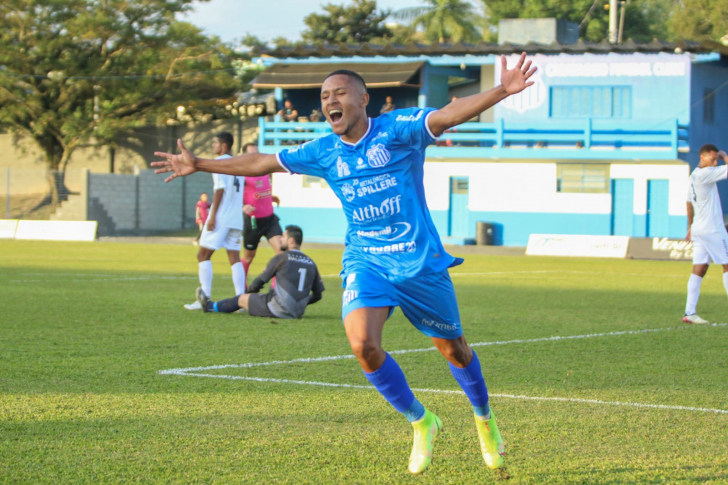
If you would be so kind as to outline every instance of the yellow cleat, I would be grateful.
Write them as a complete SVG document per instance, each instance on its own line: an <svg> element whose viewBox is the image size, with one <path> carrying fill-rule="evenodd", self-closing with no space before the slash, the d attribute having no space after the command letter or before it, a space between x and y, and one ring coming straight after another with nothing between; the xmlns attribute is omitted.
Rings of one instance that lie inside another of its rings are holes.
<svg viewBox="0 0 728 485"><path fill-rule="evenodd" d="M414 439L413 446L409 462L409 471L413 474L418 474L423 472L431 463L433 456L433 445L434 441L442 427L442 422L437 416L429 411L425 411L424 418L412 423L414 430Z"/></svg>
<svg viewBox="0 0 728 485"><path fill-rule="evenodd" d="M497 426L494 413L491 409L491 417L487 420L481 418L476 415L475 417L476 427L478 432L482 454L487 466L492 469L496 469L501 468L504 464L505 448L505 444Z"/></svg>

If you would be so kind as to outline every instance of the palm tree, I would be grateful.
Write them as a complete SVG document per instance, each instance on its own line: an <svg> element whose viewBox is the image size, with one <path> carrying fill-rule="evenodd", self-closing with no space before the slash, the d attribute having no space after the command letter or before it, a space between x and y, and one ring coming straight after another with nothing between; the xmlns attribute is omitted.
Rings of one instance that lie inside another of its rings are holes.
<svg viewBox="0 0 728 485"><path fill-rule="evenodd" d="M423 0L426 4L425 6L404 8L394 12L393 17L399 20L411 21L414 26L423 28L427 39L441 43L447 42L474 41L480 40L482 37L475 24L479 15L474 10L473 5L466 0Z"/></svg>

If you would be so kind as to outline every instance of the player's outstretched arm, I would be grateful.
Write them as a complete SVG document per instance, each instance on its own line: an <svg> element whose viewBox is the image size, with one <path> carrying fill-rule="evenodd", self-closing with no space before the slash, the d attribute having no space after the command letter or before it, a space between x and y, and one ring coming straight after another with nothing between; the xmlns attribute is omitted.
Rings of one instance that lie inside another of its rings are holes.
<svg viewBox="0 0 728 485"><path fill-rule="evenodd" d="M177 141L181 154L172 154L164 152L155 152L155 156L166 159L162 161L151 162L151 167L162 167L155 170L155 173L164 173L173 172L164 182L168 182L178 177L189 175L197 171L242 176L258 176L285 171L279 164L275 155L258 153L241 154L227 159L206 159L198 158L185 147L181 140Z"/></svg>
<svg viewBox="0 0 728 485"><path fill-rule="evenodd" d="M531 61L526 61L526 53L522 52L518 62L513 69L508 70L505 56L501 56L501 81L500 85L484 92L455 100L441 109L431 114L428 119L430 129L435 136L439 136L448 129L463 123L485 111L512 94L516 94L533 85L534 81L529 80L536 71L536 67L531 65Z"/></svg>

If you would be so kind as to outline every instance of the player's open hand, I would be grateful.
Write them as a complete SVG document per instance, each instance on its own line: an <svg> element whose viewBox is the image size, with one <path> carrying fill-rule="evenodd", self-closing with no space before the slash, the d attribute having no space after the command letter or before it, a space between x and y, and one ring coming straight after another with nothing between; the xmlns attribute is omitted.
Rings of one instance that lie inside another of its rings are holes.
<svg viewBox="0 0 728 485"><path fill-rule="evenodd" d="M516 65L513 69L507 70L507 64L506 57L501 54L501 85L509 95L516 94L522 91L535 83L529 78L537 71L536 66L531 66L532 62L530 60L526 62L526 53L523 51Z"/></svg>
<svg viewBox="0 0 728 485"><path fill-rule="evenodd" d="M169 182L175 178L188 175L194 173L196 170L197 157L195 156L185 147L180 139L176 140L181 152L180 154L172 154L164 152L154 152L155 156L166 159L165 161L157 161L150 164L153 167L162 167L155 170L156 174L171 172L174 173L166 178L164 182Z"/></svg>

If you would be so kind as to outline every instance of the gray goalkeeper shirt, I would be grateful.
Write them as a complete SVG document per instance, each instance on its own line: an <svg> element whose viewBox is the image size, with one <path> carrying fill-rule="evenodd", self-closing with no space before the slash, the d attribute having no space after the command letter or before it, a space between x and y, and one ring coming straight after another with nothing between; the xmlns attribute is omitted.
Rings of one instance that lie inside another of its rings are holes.
<svg viewBox="0 0 728 485"><path fill-rule="evenodd" d="M320 274L313 260L299 250L288 250L272 258L267 265L265 269L252 283L247 292L256 293L274 276L276 277L276 287L271 291L274 295L268 304L270 311L280 318L301 318L307 305L321 299L321 293L325 290Z"/></svg>

